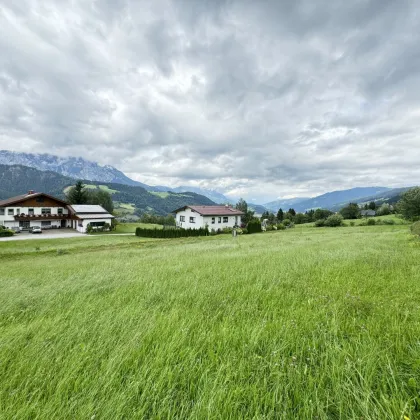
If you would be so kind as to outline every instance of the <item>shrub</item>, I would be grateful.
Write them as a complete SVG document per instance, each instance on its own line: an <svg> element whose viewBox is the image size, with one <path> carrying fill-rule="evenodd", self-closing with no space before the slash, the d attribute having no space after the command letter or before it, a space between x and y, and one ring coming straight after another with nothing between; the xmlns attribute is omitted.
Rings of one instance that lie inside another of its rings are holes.
<svg viewBox="0 0 420 420"><path fill-rule="evenodd" d="M266 227L266 231L272 231L273 230L273 226L271 225L267 225Z"/></svg>
<svg viewBox="0 0 420 420"><path fill-rule="evenodd" d="M367 225L370 226L372 226L376 224L376 223L375 219L368 219L367 221Z"/></svg>
<svg viewBox="0 0 420 420"><path fill-rule="evenodd" d="M329 216L325 221L325 226L332 227L337 227L343 225L343 216L340 214L336 214Z"/></svg>
<svg viewBox="0 0 420 420"><path fill-rule="evenodd" d="M382 222L385 225L395 225L395 220L391 219L383 219Z"/></svg>
<svg viewBox="0 0 420 420"><path fill-rule="evenodd" d="M283 223L279 223L278 225L277 223L277 230L285 230L286 228L284 224Z"/></svg>
<svg viewBox="0 0 420 420"><path fill-rule="evenodd" d="M247 230L249 234L262 232L261 222L257 219L254 219L250 221L247 226Z"/></svg>
<svg viewBox="0 0 420 420"><path fill-rule="evenodd" d="M324 227L325 225L325 219L320 219L316 220L314 224L316 228L317 227Z"/></svg>
<svg viewBox="0 0 420 420"><path fill-rule="evenodd" d="M14 235L14 232L3 227L0 227L0 237L9 237Z"/></svg>
<svg viewBox="0 0 420 420"><path fill-rule="evenodd" d="M353 221L351 221L350 224L350 226L353 226L351 227L355 226L355 222Z"/></svg>
<svg viewBox="0 0 420 420"><path fill-rule="evenodd" d="M419 222L415 222L411 227L411 232L416 235L420 236L420 220Z"/></svg>
<svg viewBox="0 0 420 420"><path fill-rule="evenodd" d="M242 228L242 234L248 234L248 232L247 228Z"/></svg>
<svg viewBox="0 0 420 420"><path fill-rule="evenodd" d="M290 219L285 219L283 220L283 224L286 228L287 227L291 224L292 224L292 223Z"/></svg>
<svg viewBox="0 0 420 420"><path fill-rule="evenodd" d="M415 187L405 192L401 195L401 199L398 205L401 213L405 219L414 221L419 220L420 214L420 187Z"/></svg>
<svg viewBox="0 0 420 420"><path fill-rule="evenodd" d="M221 233L226 234L231 234L233 229L230 227L226 227L224 228L223 228Z"/></svg>

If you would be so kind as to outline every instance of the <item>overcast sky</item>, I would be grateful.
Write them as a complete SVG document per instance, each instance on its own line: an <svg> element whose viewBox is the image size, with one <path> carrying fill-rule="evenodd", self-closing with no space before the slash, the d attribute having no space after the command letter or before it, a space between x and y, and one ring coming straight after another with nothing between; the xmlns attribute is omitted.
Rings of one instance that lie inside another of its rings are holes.
<svg viewBox="0 0 420 420"><path fill-rule="evenodd" d="M44 152L65 156L78 156L117 167L133 178L150 184L177 185L199 185L252 199L313 195L337 189L374 185L399 186L420 184L420 1L358 0L346 1L314 0L152 0L0 0L0 149L28 152Z"/></svg>

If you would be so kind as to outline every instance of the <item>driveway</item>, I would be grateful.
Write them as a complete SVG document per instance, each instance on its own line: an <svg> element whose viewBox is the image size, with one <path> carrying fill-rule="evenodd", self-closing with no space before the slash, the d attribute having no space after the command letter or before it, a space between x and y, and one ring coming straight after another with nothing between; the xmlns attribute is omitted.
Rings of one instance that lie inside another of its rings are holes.
<svg viewBox="0 0 420 420"><path fill-rule="evenodd" d="M32 234L26 231L16 234L11 237L6 237L0 238L0 242L7 241L23 240L42 239L57 239L62 238L83 237L87 237L88 235L80 233L72 229L56 229L52 230L44 230L42 234Z"/></svg>

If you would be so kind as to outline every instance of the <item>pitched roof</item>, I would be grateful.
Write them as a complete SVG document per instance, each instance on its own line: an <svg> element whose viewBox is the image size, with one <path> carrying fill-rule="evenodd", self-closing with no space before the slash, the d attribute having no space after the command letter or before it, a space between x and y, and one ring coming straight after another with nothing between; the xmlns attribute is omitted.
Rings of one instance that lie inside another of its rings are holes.
<svg viewBox="0 0 420 420"><path fill-rule="evenodd" d="M19 203L20 202L27 200L28 198L32 198L36 197L43 196L47 197L60 203L64 206L67 206L67 203L64 201L45 193L39 192L37 193L33 193L29 194L29 193L9 198L10 199L0 200L0 207L4 207Z"/></svg>
<svg viewBox="0 0 420 420"><path fill-rule="evenodd" d="M244 213L238 210L228 206L222 205L216 206L218 205L212 206L197 206L193 205L191 206L187 205L174 211L173 213L177 213L186 209L189 208L203 216L227 216L244 215Z"/></svg>
<svg viewBox="0 0 420 420"><path fill-rule="evenodd" d="M76 214L76 218L77 217L80 219L100 219L115 218L115 217L108 213L102 213L96 214L92 213L90 214Z"/></svg>
<svg viewBox="0 0 420 420"><path fill-rule="evenodd" d="M98 205L81 205L73 204L69 206L69 207L72 212L78 214L90 214L88 213L104 214L104 213L108 214L107 210L105 210L102 206Z"/></svg>

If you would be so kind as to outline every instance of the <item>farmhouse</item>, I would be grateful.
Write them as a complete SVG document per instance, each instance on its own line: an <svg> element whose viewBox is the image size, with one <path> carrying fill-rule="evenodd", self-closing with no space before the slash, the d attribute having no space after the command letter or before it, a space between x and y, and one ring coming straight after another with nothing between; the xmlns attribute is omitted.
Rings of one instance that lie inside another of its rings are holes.
<svg viewBox="0 0 420 420"><path fill-rule="evenodd" d="M73 228L82 233L86 232L87 226L89 223L93 226L102 226L106 223L110 223L114 217L100 206L92 205L69 205L64 201L44 193L37 193L31 190L26 194L4 200L0 200L0 225L8 228L19 227L23 230L28 230L32 227L38 226L44 229Z"/></svg>
<svg viewBox="0 0 420 420"><path fill-rule="evenodd" d="M194 205L190 206L185 206L174 211L176 215L176 226L184 228L192 228L194 229L203 228L207 225L209 229L214 231L228 227L240 226L241 222L241 217L244 213L227 205L203 206L197 206Z"/></svg>

